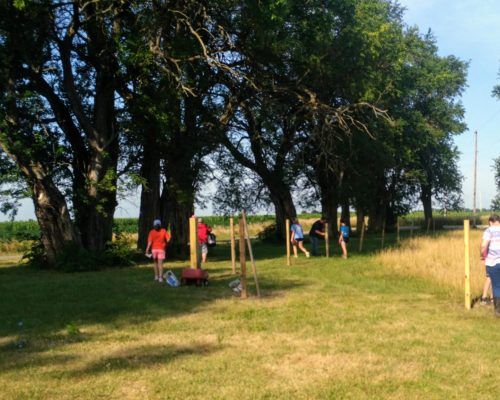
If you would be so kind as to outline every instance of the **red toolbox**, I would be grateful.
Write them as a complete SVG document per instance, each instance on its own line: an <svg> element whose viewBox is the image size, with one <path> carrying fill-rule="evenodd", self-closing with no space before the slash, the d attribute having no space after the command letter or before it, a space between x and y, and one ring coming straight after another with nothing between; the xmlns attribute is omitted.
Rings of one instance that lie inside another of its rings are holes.
<svg viewBox="0 0 500 400"><path fill-rule="evenodd" d="M198 286L204 286L208 285L208 273L206 270L200 269L188 268L184 268L182 271L181 280L181 284L184 285L194 284Z"/></svg>

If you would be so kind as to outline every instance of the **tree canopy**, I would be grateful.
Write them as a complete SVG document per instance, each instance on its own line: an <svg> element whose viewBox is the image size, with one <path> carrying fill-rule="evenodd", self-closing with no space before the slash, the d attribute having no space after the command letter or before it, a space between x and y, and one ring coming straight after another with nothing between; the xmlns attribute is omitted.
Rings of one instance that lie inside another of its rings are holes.
<svg viewBox="0 0 500 400"><path fill-rule="evenodd" d="M452 138L465 130L460 96L466 84L467 63L452 56L438 56L436 39L402 23L403 10L396 1L383 0L149 1L42 0L35 2L12 0L0 4L0 177L2 210L15 215L16 199L27 195L33 200L48 261L53 263L69 243L98 254L112 238L112 222L120 188L141 187L138 248L144 247L147 230L155 216L170 224L178 253L186 252L188 218L193 214L196 201L205 202L211 185L218 187L214 209L229 212L241 207L272 206L276 214L277 237L284 237L284 219L295 217L297 204L319 208L335 229L339 205L347 213L352 206L360 216L369 215L371 230L390 223L420 200L429 219L435 203L447 208L458 206L461 193L461 176L456 167L458 154Z"/></svg>

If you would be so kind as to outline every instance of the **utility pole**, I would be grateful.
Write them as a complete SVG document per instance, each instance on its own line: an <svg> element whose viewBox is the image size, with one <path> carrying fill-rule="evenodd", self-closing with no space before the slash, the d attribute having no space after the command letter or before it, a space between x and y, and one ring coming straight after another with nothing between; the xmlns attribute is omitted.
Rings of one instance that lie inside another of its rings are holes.
<svg viewBox="0 0 500 400"><path fill-rule="evenodd" d="M473 189L473 227L475 228L477 227L476 222L476 192L477 170L477 153L478 155L477 148L477 131L475 131L474 134L474 168Z"/></svg>

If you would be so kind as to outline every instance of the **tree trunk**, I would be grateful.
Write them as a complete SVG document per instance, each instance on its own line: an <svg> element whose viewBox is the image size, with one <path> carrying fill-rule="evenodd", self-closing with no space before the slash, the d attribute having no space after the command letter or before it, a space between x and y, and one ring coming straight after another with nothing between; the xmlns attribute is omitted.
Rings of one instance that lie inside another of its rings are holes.
<svg viewBox="0 0 500 400"><path fill-rule="evenodd" d="M14 145L11 138L7 137L5 142L0 142L0 147L19 167L22 173L32 189L33 193L32 199L34 203L35 213L41 234L41 240L45 250L48 264L52 264L56 261L57 255L61 253L70 241L80 245L80 238L71 220L66 201L63 195L54 183L52 179L41 164L35 160L26 158L26 154L23 154L24 149Z"/></svg>
<svg viewBox="0 0 500 400"><path fill-rule="evenodd" d="M330 229L329 233L331 237L337 234L338 230L338 208L339 202L338 179L328 167L325 163L321 164L317 164L315 173L320 191L320 200L322 209L322 213L326 218Z"/></svg>
<svg viewBox="0 0 500 400"><path fill-rule="evenodd" d="M286 218L291 220L297 217L296 209L289 189L283 185L276 186L268 185L268 189L270 190L270 197L275 209L276 233L277 240L285 240L286 236Z"/></svg>
<svg viewBox="0 0 500 400"><path fill-rule="evenodd" d="M181 185L174 181L170 176L166 184L164 185L161 197L161 206L160 206L162 218L170 223L170 231L172 238L169 247L169 256L176 257L186 257L189 253L189 219L194 213L194 192L193 187L186 187L187 182L181 182Z"/></svg>
<svg viewBox="0 0 500 400"><path fill-rule="evenodd" d="M63 196L58 189L48 177L42 180L37 180L32 184L35 213L40 228L41 236L41 240L45 249L48 263L53 265L58 254L62 252L69 242L80 243L80 239L75 230L69 214L66 202Z"/></svg>
<svg viewBox="0 0 500 400"><path fill-rule="evenodd" d="M359 206L356 210L357 219L356 224L356 231L358 235L359 236L363 228L363 223L365 216L364 210L360 207Z"/></svg>
<svg viewBox="0 0 500 400"><path fill-rule="evenodd" d="M147 135L144 142L141 172L141 176L144 181L141 187L140 211L138 223L138 233L137 248L140 250L145 250L147 245L147 237L155 219L159 217L162 221L163 226L167 227L169 222L160 215L160 155L158 151L158 145L156 139Z"/></svg>
<svg viewBox="0 0 500 400"><path fill-rule="evenodd" d="M343 202L341 210L341 217L347 226L351 227L350 218L350 210L349 203L347 202Z"/></svg>
<svg viewBox="0 0 500 400"><path fill-rule="evenodd" d="M426 226L428 226L429 221L432 220L433 215L432 211L432 190L431 186L426 185L422 185L420 199L421 199L424 211L425 225Z"/></svg>

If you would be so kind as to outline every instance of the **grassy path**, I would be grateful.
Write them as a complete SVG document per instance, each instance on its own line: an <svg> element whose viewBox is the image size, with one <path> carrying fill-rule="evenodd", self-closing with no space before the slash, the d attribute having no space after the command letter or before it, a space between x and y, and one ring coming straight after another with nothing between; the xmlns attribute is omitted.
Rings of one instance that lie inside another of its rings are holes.
<svg viewBox="0 0 500 400"><path fill-rule="evenodd" d="M92 273L70 274L32 271L17 267L0 267L0 399L236 399L433 399L468 398L495 399L499 397L500 321L494 319L491 307L476 307L468 313L463 308L462 299L425 280L399 275L376 263L372 256L356 256L344 261L339 258L298 259L290 269L270 248L257 247L258 271L264 298L242 301L234 297L226 284L232 279L228 262L211 259L208 265L212 277L208 288L184 287L173 289L153 282L151 269L147 265ZM183 264L170 264L177 272Z"/></svg>

